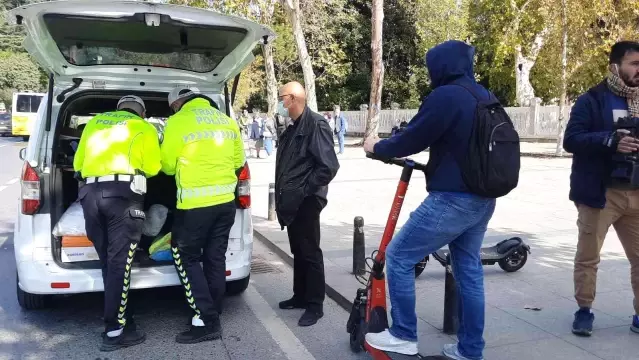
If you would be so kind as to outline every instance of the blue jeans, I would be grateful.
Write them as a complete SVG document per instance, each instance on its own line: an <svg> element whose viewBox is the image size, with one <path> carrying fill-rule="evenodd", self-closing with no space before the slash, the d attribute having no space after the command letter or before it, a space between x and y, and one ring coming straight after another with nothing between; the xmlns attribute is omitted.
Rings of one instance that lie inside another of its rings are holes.
<svg viewBox="0 0 639 360"><path fill-rule="evenodd" d="M483 337L485 304L483 282L483 270L480 257L480 251L486 230L495 208L495 200L464 193L431 192L419 207L411 213L407 222L393 238L387 249L386 260L391 308L392 326L388 331L397 338L410 341L417 341L417 324L414 267L420 260L444 246L448 244L451 254L453 273L456 280L459 297L459 317L460 321L458 334L460 354L472 359L481 359L485 343Z"/></svg>
<svg viewBox="0 0 639 360"><path fill-rule="evenodd" d="M337 135L339 147L339 154L345 153L344 152L344 143L345 133L339 132L338 131Z"/></svg>
<svg viewBox="0 0 639 360"><path fill-rule="evenodd" d="M264 147L266 151L268 156L269 156L272 154L273 150L273 139L270 137L264 137Z"/></svg>

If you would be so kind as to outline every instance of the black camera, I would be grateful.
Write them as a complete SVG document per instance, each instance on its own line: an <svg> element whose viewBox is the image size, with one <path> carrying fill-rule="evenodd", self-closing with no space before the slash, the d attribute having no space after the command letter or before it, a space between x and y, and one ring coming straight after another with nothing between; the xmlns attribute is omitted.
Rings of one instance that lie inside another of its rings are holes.
<svg viewBox="0 0 639 360"><path fill-rule="evenodd" d="M611 175L613 182L618 183L627 184L635 187L639 187L639 151L627 154L615 154L613 157L613 169ZM618 143L623 137L630 136L635 138L639 138L639 118L627 116L627 117L619 118L614 127L616 139L615 143ZM618 130L625 130L623 132Z"/></svg>

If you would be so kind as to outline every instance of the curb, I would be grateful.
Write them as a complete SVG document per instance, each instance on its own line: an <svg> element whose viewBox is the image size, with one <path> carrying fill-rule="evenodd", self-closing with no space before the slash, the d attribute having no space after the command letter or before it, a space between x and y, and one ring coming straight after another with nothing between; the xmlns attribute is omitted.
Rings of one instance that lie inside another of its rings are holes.
<svg viewBox="0 0 639 360"><path fill-rule="evenodd" d="M255 237L265 245L268 249L272 251L280 257L292 268L293 266L293 258L286 252L281 249L276 245L272 242L265 236L258 231L254 229L253 232ZM345 310L349 312L351 311L353 303L341 294L331 286L327 283L325 283L326 290L326 294L329 298L337 303L341 307Z"/></svg>

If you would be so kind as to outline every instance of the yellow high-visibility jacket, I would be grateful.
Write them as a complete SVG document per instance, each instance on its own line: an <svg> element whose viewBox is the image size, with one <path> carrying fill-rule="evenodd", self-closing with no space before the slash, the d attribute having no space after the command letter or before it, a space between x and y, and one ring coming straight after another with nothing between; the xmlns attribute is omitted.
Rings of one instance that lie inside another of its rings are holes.
<svg viewBox="0 0 639 360"><path fill-rule="evenodd" d="M177 187L177 209L191 209L217 205L235 200L235 190L238 181L236 171L244 165L245 159L243 141L236 121L211 106L207 99L196 98L185 103L180 111L168 119L164 131L164 139L161 146L162 164L162 171L168 175L175 175Z"/></svg>
<svg viewBox="0 0 639 360"><path fill-rule="evenodd" d="M160 146L157 132L154 126L135 114L127 111L116 111L98 114L88 122L81 136L80 142L74 157L74 170L81 173L83 178L94 177L117 174L123 174L136 175L139 170L147 177L155 176L161 170Z"/></svg>

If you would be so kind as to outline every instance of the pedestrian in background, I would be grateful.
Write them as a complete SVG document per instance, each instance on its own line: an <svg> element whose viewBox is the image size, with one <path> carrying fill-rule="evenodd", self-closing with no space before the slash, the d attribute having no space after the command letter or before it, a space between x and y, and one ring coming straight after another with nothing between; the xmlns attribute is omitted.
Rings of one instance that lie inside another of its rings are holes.
<svg viewBox="0 0 639 360"><path fill-rule="evenodd" d="M339 147L339 151L338 154L344 154L344 145L346 132L348 128L348 124L347 120L343 115L340 110L340 106L336 105L334 108L335 119L334 117L335 125L335 134L337 135Z"/></svg>
<svg viewBox="0 0 639 360"><path fill-rule="evenodd" d="M572 109L570 118L566 128L563 145L565 150L573 154L572 163L570 198L576 205L578 212L578 239L574 265L574 283L575 297L579 310L575 313L572 331L575 335L588 336L592 334L594 318L591 308L595 299L598 265L600 261L600 253L607 233L611 225L615 228L619 239L624 248L631 267L631 282L634 294L634 314L631 327L632 331L639 333L639 187L621 179L611 177L615 167L614 154L628 154L639 150L639 140L621 131L613 131L614 124L621 118L629 116L639 119L639 42L624 41L617 43L612 47L609 58L608 76L602 82L579 97Z"/></svg>
<svg viewBox="0 0 639 360"><path fill-rule="evenodd" d="M263 146L263 138L261 134L261 120L259 116L259 113L255 113L250 129L250 139L256 152L256 157L260 159L260 151Z"/></svg>
<svg viewBox="0 0 639 360"><path fill-rule="evenodd" d="M261 138L262 136L264 147L269 158L273 151L273 142L276 132L273 120L267 116L263 117L260 126Z"/></svg>
<svg viewBox="0 0 639 360"><path fill-rule="evenodd" d="M296 81L282 87L279 92L278 112L282 117L291 117L292 125L288 126L280 138L280 146L276 155L275 184L277 218L283 230L286 226L294 262L294 274L293 297L278 304L281 309L306 309L298 322L298 326L312 326L323 316L323 304L325 297L325 281L323 255L320 245L320 213L327 204L328 185L336 175L339 168L339 164L334 149L330 127L321 115L310 110L306 104L306 94L303 86Z"/></svg>

